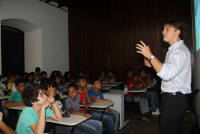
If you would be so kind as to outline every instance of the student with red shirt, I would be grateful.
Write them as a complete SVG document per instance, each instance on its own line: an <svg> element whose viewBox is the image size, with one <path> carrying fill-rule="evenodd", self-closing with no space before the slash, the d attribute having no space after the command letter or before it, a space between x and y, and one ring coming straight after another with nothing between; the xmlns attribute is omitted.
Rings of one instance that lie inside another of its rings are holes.
<svg viewBox="0 0 200 134"><path fill-rule="evenodd" d="M79 76L81 77L77 77L76 81L78 86L78 92L80 95L80 103L84 103L91 104L91 100L87 90L86 87L87 89L86 85L86 81L85 77ZM107 125L108 130L108 134L116 134L115 127L115 122L111 116L108 116L105 112L101 120L102 123L106 123ZM100 111L98 111L94 109L90 109L90 111L89 112L92 117L90 118L96 120L100 120L101 116L102 116L102 112ZM80 108L80 111L86 113L88 113L88 110L85 108Z"/></svg>
<svg viewBox="0 0 200 134"><path fill-rule="evenodd" d="M147 122L148 122L151 120L146 117L146 113L150 112L149 111L148 100L145 98L140 99L142 98L139 96L137 95L139 94L134 93L133 94L133 100L134 102L138 102L140 101L140 110L142 114L142 118L141 119ZM132 78L133 74L132 70L130 69L129 68L126 72L127 76L126 81L128 86L128 90L138 90L141 85L142 87L142 85L136 82L134 82ZM132 102L132 95L131 93L127 93L129 94L125 95L125 100L128 102ZM141 101L139 100L141 99Z"/></svg>

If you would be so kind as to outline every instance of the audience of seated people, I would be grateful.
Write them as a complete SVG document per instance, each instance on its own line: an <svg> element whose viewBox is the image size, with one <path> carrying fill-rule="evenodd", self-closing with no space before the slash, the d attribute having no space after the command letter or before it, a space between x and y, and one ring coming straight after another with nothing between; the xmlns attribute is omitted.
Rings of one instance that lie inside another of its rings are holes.
<svg viewBox="0 0 200 134"><path fill-rule="evenodd" d="M112 133L113 134L117 133L117 127L119 119L119 113L113 109L107 108L102 118L101 123L99 120L101 117L103 110L91 108L91 103L96 102L105 102L113 100L104 99L103 94L101 90L101 85L105 85L111 83L116 82L116 78L113 74L112 70L107 70L107 78L104 70L99 71L100 79L93 78L89 79L89 73L80 71L77 74L76 80L76 84L72 84L73 82L69 71L65 72L63 77L61 71L52 71L50 78L47 78L47 74L45 71L41 71L40 67L36 67L35 72L28 73L24 73L21 77L17 72L16 74L8 73L4 80L0 78L0 96L4 95L4 90L6 90L6 85L2 84L6 82L8 90L13 92L7 101L5 100L1 101L0 110L0 122L7 130L4 129L0 126L0 130L5 133L7 132L14 133L35 133L39 132L44 133L45 125L45 117L49 117L55 120L60 121L62 120L62 114L65 114L65 111L70 114L76 114L81 115L88 119L82 123L76 126L74 133L77 134L85 134L89 133L93 134L102 134L102 123L107 124L108 133ZM148 99L149 98L153 116L159 114L159 104L157 96L155 92L148 91L147 94L141 93L137 94L133 92L133 101L137 102L141 99L140 105L140 109L142 114L142 120L149 122L150 121L145 114L149 112ZM152 85L152 79L146 74L144 70L140 70L139 75L133 75L132 70L128 68L127 73L126 83L128 84L128 90L139 90L141 87L146 88L149 86L156 87ZM9 128L2 120L2 118L9 119L10 114L7 109L9 107L21 106L19 105L29 106L22 111L18 111L19 120L15 131ZM73 127L66 126L62 126L56 125L56 133L62 134L63 133L70 133ZM125 101L132 102L132 94L130 93L125 96ZM60 98L60 95L65 94L67 90L69 97L64 101ZM89 89L86 85L88 83L92 84L92 88ZM47 123L46 127L52 128L52 126ZM86 107L84 108L79 106L82 104ZM66 91L64 87L63 86L68 87ZM46 108L51 105L50 109ZM49 133L53 133L52 129ZM64 106L64 109L61 107Z"/></svg>

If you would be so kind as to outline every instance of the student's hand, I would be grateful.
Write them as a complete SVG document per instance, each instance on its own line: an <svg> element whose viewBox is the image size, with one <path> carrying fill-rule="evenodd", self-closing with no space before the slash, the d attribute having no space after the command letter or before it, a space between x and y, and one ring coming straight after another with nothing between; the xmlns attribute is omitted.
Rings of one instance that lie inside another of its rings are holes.
<svg viewBox="0 0 200 134"><path fill-rule="evenodd" d="M48 87L49 97L53 97L54 93L54 87L53 89L51 84L50 88L48 84Z"/></svg>
<svg viewBox="0 0 200 134"><path fill-rule="evenodd" d="M83 104L87 109L88 110L91 108L92 104Z"/></svg>
<svg viewBox="0 0 200 134"><path fill-rule="evenodd" d="M139 79L137 80L142 81L140 77L139 78Z"/></svg>
<svg viewBox="0 0 200 134"><path fill-rule="evenodd" d="M51 104L55 103L55 98L51 96L52 97L47 97L47 102L48 100Z"/></svg>
<svg viewBox="0 0 200 134"><path fill-rule="evenodd" d="M88 119L92 117L90 114L84 113L83 116Z"/></svg>
<svg viewBox="0 0 200 134"><path fill-rule="evenodd" d="M43 105L41 106L46 109L48 106L50 109L51 103L48 101L44 101Z"/></svg>
<svg viewBox="0 0 200 134"><path fill-rule="evenodd" d="M0 122L2 122L3 116L3 114L0 110Z"/></svg>
<svg viewBox="0 0 200 134"><path fill-rule="evenodd" d="M89 91L90 89L90 87L88 86L86 86L86 90Z"/></svg>
<svg viewBox="0 0 200 134"><path fill-rule="evenodd" d="M77 125L80 126L83 124L81 123L79 124Z"/></svg>

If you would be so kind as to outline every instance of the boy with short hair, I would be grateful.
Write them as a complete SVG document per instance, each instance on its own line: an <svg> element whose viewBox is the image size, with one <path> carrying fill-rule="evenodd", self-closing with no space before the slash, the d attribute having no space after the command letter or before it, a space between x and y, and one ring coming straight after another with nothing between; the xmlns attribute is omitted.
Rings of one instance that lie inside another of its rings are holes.
<svg viewBox="0 0 200 134"><path fill-rule="evenodd" d="M102 91L100 90L101 88L101 83L99 79L93 79L92 82L92 89L90 89L88 93L91 99L92 103L97 102L110 102L112 101L108 99L104 99L104 97ZM119 117L119 112L115 111L117 110L110 109L109 107L105 109L108 111L105 111L104 115L105 114L112 117L112 118L114 122L115 127L115 131L117 132L117 128ZM102 111L100 112L104 111L101 109L97 109L97 111Z"/></svg>
<svg viewBox="0 0 200 134"><path fill-rule="evenodd" d="M11 82L10 83L9 82L7 86L9 91L11 91L12 88L15 82L15 75L13 74L11 74L10 78Z"/></svg>
<svg viewBox="0 0 200 134"><path fill-rule="evenodd" d="M157 94L155 92L149 91L146 93L139 93L139 96L143 96L144 97L149 98L151 107L152 109L152 115L158 115L160 114L159 109L159 102L157 96ZM144 81L136 74L134 74L132 78L133 78L134 85L135 89L139 90L138 89L139 87L148 88Z"/></svg>
<svg viewBox="0 0 200 134"><path fill-rule="evenodd" d="M22 100L22 95L24 91L25 87L25 83L23 78L18 78L15 82L15 83L17 90L16 92L12 93L8 100L7 101L4 106L4 108L11 107L19 106L21 105L25 105L23 101ZM22 114L21 113L21 111L18 111L18 115Z"/></svg>
<svg viewBox="0 0 200 134"><path fill-rule="evenodd" d="M43 71L40 73L40 81L38 81L38 84L41 84L42 79L48 78L47 77L47 72Z"/></svg>
<svg viewBox="0 0 200 134"><path fill-rule="evenodd" d="M100 134L102 134L102 123L99 121L94 120L90 119L91 117L92 116L87 113L81 112L80 109L80 97L81 99L80 95L77 90L78 90L78 89L77 85L73 84L69 84L67 88L67 91L69 96L65 101L65 105L67 113L71 114L75 114L84 116L86 118L91 120L87 120L82 123L84 127L88 127L86 129L86 133L87 131L91 133L91 129L95 131L95 133ZM88 108L89 106L90 108L90 104L87 104L83 103L84 106ZM80 129L82 128L77 128ZM87 130L89 129L90 131Z"/></svg>
<svg viewBox="0 0 200 134"><path fill-rule="evenodd" d="M125 95L125 100L128 102L132 102L132 95L133 94L133 101L135 102L139 102L140 100L140 110L142 115L141 119L147 122L148 122L151 120L146 117L146 113L150 112L149 111L148 100L146 98L142 98L137 95L139 94L133 93L131 95L131 93L129 93ZM136 82L135 84L132 78L133 74L133 73L131 69L127 69L126 73L127 75L126 81L128 86L128 90L133 90L138 88L134 87L136 86Z"/></svg>
<svg viewBox="0 0 200 134"><path fill-rule="evenodd" d="M77 82L78 88L78 92L80 95L80 102L82 103L91 104L91 100L89 95L87 91L86 82L86 81L85 77L79 76L79 78L78 76L76 80ZM106 123L107 124L108 132L108 133L112 134L116 134L115 127L114 129L114 124L115 124L112 117L109 116L104 114L101 121L102 123ZM100 120L101 116L102 116L102 112L97 111L93 109L91 110L90 111L90 115L92 116L91 118L96 120ZM88 113L88 112L87 108L80 108L80 111L87 113Z"/></svg>
<svg viewBox="0 0 200 134"><path fill-rule="evenodd" d="M38 81L40 81L40 74L41 70L40 67L36 67L35 69L36 79Z"/></svg>
<svg viewBox="0 0 200 134"><path fill-rule="evenodd" d="M27 107L23 110L19 118L16 129L16 133L20 133L18 134L25 133L29 134L32 133L40 133L40 134L44 133L45 128L46 118L50 117L51 118L59 122L63 120L62 116L60 112L60 111L55 103L55 99L52 96L48 97L42 92L42 86L38 84L34 84L36 85L33 85L26 87L22 96L23 100ZM52 106L54 108L55 112L54 112L48 108L48 107ZM49 90L49 92L54 92L54 91L52 87L50 87ZM57 132L57 128L56 126L56 130Z"/></svg>
<svg viewBox="0 0 200 134"><path fill-rule="evenodd" d="M15 83L12 87L12 92L16 92L17 90L15 86ZM20 74L15 74L15 82L19 77L20 79Z"/></svg>

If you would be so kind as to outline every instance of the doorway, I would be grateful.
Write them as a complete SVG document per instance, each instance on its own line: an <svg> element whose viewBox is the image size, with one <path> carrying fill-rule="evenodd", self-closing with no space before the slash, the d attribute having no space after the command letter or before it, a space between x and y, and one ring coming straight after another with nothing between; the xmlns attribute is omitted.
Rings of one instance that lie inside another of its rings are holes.
<svg viewBox="0 0 200 134"><path fill-rule="evenodd" d="M24 32L18 29L11 27L5 26L1 26L1 45L2 69L2 76L5 77L8 72L16 73L20 73L20 74L24 73L24 68L25 70L24 63Z"/></svg>

